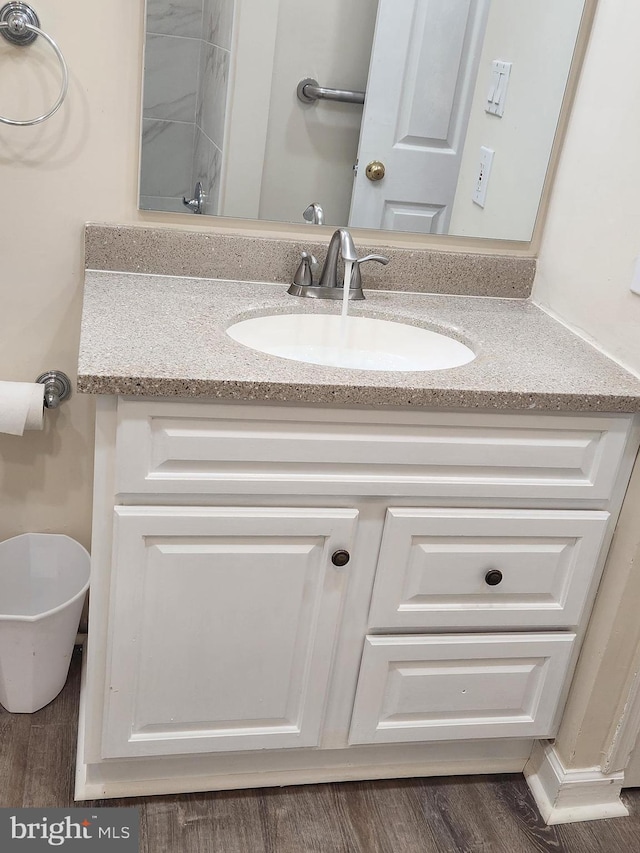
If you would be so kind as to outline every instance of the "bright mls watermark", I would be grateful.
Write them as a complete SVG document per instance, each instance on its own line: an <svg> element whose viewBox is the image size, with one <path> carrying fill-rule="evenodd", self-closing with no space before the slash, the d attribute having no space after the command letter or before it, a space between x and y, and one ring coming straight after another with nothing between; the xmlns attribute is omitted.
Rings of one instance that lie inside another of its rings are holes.
<svg viewBox="0 0 640 853"><path fill-rule="evenodd" d="M90 853L94 851L112 851L116 853L139 853L139 813L137 808L94 808L49 809L0 809L0 851L11 851L28 853L55 849Z"/></svg>

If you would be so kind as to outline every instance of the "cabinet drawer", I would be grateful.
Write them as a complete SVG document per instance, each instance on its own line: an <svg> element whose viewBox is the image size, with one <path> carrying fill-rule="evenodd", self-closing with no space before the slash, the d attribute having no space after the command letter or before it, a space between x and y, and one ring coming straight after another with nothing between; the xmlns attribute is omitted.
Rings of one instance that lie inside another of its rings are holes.
<svg viewBox="0 0 640 853"><path fill-rule="evenodd" d="M369 619L369 629L485 628L570 627L578 625L591 584L609 519L607 512L519 510L477 510L390 508L387 513Z"/></svg>
<svg viewBox="0 0 640 853"><path fill-rule="evenodd" d="M363 495L394 494L459 498L492 497L608 500L632 423L630 417L587 417L555 415L505 415L451 414L379 410L347 410L307 407L227 405L119 400L118 408L116 489L121 493L294 494L358 494Z"/></svg>
<svg viewBox="0 0 640 853"><path fill-rule="evenodd" d="M512 635L366 636L349 739L350 744L364 744L505 737L554 737L556 712L570 664L575 634L544 633Z"/></svg>

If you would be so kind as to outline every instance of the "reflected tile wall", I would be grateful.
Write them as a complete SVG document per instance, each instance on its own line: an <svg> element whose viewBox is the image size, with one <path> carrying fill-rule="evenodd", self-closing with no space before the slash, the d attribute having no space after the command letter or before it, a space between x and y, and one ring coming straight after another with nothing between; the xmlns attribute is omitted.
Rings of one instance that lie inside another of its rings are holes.
<svg viewBox="0 0 640 853"><path fill-rule="evenodd" d="M188 210L184 205L181 197L175 197L145 196L140 195L139 208L143 210L159 211L175 213L184 213Z"/></svg>
<svg viewBox="0 0 640 853"><path fill-rule="evenodd" d="M146 39L144 101L143 117L188 122L195 122L198 84L198 76L201 40L197 39L148 34Z"/></svg>
<svg viewBox="0 0 640 853"><path fill-rule="evenodd" d="M203 40L229 50L231 49L233 24L235 0L204 0L203 19Z"/></svg>
<svg viewBox="0 0 640 853"><path fill-rule="evenodd" d="M230 52L207 42L203 42L200 59L200 70L198 100L196 119L196 123L201 129L221 150L223 149L230 59Z"/></svg>
<svg viewBox="0 0 640 853"><path fill-rule="evenodd" d="M141 162L141 181L140 196L177 197L181 198L192 192L191 179L194 147L195 125L191 123L185 123L147 119L143 119L142 151Z"/></svg>
<svg viewBox="0 0 640 853"><path fill-rule="evenodd" d="M218 214L233 27L235 0L148 0L141 172L141 204L142 209L183 210L182 195L191 195L197 180L201 180L206 194L205 213Z"/></svg>
<svg viewBox="0 0 640 853"><path fill-rule="evenodd" d="M194 158L195 126L203 19L203 0L147 0L147 33L146 37L143 114L143 130L141 156L141 191L140 205L142 209L183 210L182 197L193 192L192 175Z"/></svg>
<svg viewBox="0 0 640 853"><path fill-rule="evenodd" d="M195 137L195 148L193 178L194 186L196 181L201 180L206 197L204 208L204 213L210 215L217 215L219 211L219 203L222 162L222 151L196 126Z"/></svg>
<svg viewBox="0 0 640 853"><path fill-rule="evenodd" d="M147 33L151 33L198 38L202 38L203 0L147 0Z"/></svg>
<svg viewBox="0 0 640 853"><path fill-rule="evenodd" d="M219 201L222 171L233 27L235 0L204 0L203 15L203 37L200 60L199 86L196 113L196 150L194 158L194 180L202 181L207 197L205 213L215 215L220 213Z"/></svg>

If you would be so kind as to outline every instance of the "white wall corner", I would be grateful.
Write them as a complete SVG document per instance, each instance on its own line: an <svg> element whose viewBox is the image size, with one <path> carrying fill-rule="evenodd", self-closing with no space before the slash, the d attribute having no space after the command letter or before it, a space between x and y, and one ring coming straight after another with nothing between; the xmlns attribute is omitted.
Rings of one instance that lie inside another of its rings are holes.
<svg viewBox="0 0 640 853"><path fill-rule="evenodd" d="M626 816L630 813L620 799L624 778L624 772L605 774L598 767L566 770L552 744L546 741L537 741L523 773L543 818L548 825Z"/></svg>

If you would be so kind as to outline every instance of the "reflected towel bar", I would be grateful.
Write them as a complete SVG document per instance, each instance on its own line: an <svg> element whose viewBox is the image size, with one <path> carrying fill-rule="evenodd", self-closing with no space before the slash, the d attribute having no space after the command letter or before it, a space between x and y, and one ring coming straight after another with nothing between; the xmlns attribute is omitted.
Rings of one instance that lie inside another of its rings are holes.
<svg viewBox="0 0 640 853"><path fill-rule="evenodd" d="M320 87L317 80L310 78L305 78L298 83L297 92L297 96L299 100L305 103L313 103L321 99L363 105L365 101L365 96L366 92L360 91L346 90Z"/></svg>

